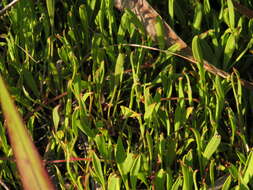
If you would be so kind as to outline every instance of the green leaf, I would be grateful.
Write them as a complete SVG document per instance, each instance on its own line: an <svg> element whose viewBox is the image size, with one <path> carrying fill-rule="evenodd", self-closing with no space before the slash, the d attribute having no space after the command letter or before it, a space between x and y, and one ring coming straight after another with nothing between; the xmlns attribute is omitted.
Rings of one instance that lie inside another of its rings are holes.
<svg viewBox="0 0 253 190"><path fill-rule="evenodd" d="M164 49L165 47L165 42L164 27L162 19L159 17L156 18L155 28L157 36L158 44L160 49Z"/></svg>
<svg viewBox="0 0 253 190"><path fill-rule="evenodd" d="M132 110L127 107L123 106L120 106L122 114L125 116L123 117L129 118L127 117L137 118L135 117L139 117L142 115Z"/></svg>
<svg viewBox="0 0 253 190"><path fill-rule="evenodd" d="M253 177L253 153L252 150L248 156L248 159L247 159L244 171L243 180L247 185L251 179L252 181Z"/></svg>
<svg viewBox="0 0 253 190"><path fill-rule="evenodd" d="M84 40L84 44L88 47L89 43L89 36L90 38L89 29L89 25L87 9L85 5L86 4L82 4L79 8L79 16L80 16L82 31L83 29L82 34L84 36L82 36Z"/></svg>
<svg viewBox="0 0 253 190"><path fill-rule="evenodd" d="M55 0L46 0L46 3L49 17L51 26L53 28L54 27L54 23L55 9Z"/></svg>
<svg viewBox="0 0 253 190"><path fill-rule="evenodd" d="M190 166L186 165L186 161L187 157L185 155L182 162L181 160L181 165L183 176L183 190L191 190L193 185L193 172Z"/></svg>
<svg viewBox="0 0 253 190"><path fill-rule="evenodd" d="M230 35L227 41L224 52L223 68L225 69L229 69L231 66L228 65L229 62L235 50L236 46L236 40L234 34L230 34Z"/></svg>
<svg viewBox="0 0 253 190"><path fill-rule="evenodd" d="M195 35L192 41L192 50L194 58L200 63L203 61L203 56L202 49L201 49L199 36L196 35L196 37Z"/></svg>
<svg viewBox="0 0 253 190"><path fill-rule="evenodd" d="M217 149L220 144L221 140L221 136L217 134L215 134L211 139L207 145L203 154L204 158L207 158L205 159L209 160L213 154Z"/></svg>
<svg viewBox="0 0 253 190"><path fill-rule="evenodd" d="M203 16L203 12L202 3L198 2L196 2L195 12L194 17L193 24L193 28L198 32L200 31L201 27L202 20Z"/></svg>
<svg viewBox="0 0 253 190"><path fill-rule="evenodd" d="M149 132L147 130L146 134L146 138L148 146L149 153L150 159L151 161L153 157L153 140Z"/></svg>
<svg viewBox="0 0 253 190"><path fill-rule="evenodd" d="M94 138L96 134L94 132L91 128L89 123L88 118L81 118L81 120L76 120L74 121L74 125L78 127L81 131L89 137L93 139Z"/></svg>
<svg viewBox="0 0 253 190"><path fill-rule="evenodd" d="M118 43L122 43L124 42L124 38L127 30L127 26L129 25L129 15L125 12L121 18L121 20L117 35L117 41Z"/></svg>
<svg viewBox="0 0 253 190"><path fill-rule="evenodd" d="M182 185L182 181L183 181L181 176L179 176L174 183L171 189L172 190L176 190L180 189L180 188Z"/></svg>
<svg viewBox="0 0 253 190"><path fill-rule="evenodd" d="M22 73L24 77L25 81L27 85L31 90L36 97L38 98L40 97L40 93L37 87L37 85L34 78L32 73L26 69L23 69L23 73Z"/></svg>
<svg viewBox="0 0 253 190"><path fill-rule="evenodd" d="M102 169L100 160L95 153L94 151L92 154L92 161L95 172L96 175L99 180L99 181L102 186L104 190L105 188L105 181Z"/></svg>
<svg viewBox="0 0 253 190"><path fill-rule="evenodd" d="M231 176L228 176L225 182L222 187L222 190L229 190L230 188L230 187L232 180Z"/></svg>
<svg viewBox="0 0 253 190"><path fill-rule="evenodd" d="M153 104L148 105L146 109L145 110L144 119L146 120L151 119L152 115L153 112L156 106L156 103L151 103Z"/></svg>
<svg viewBox="0 0 253 190"><path fill-rule="evenodd" d="M245 164L246 166L246 158L244 154L238 151L236 151L236 153L241 163Z"/></svg>
<svg viewBox="0 0 253 190"><path fill-rule="evenodd" d="M235 22L234 7L232 1L233 0L227 0L228 7L229 17L229 24L232 29L234 29L235 23Z"/></svg>
<svg viewBox="0 0 253 190"><path fill-rule="evenodd" d="M124 148L121 138L119 136L117 143L115 155L117 165L118 164L123 164L123 163L125 160L127 156L125 151Z"/></svg>
<svg viewBox="0 0 253 190"><path fill-rule="evenodd" d="M165 171L162 169L160 169L157 174L155 178L155 189L164 189L165 187Z"/></svg>
<svg viewBox="0 0 253 190"><path fill-rule="evenodd" d="M166 189L171 189L173 184L173 179L171 170L167 170L166 175Z"/></svg>
<svg viewBox="0 0 253 190"><path fill-rule="evenodd" d="M180 128L184 123L186 119L186 111L187 111L184 106L180 106L180 104L178 104L175 111L175 124L174 128L175 132L178 132Z"/></svg>
<svg viewBox="0 0 253 190"><path fill-rule="evenodd" d="M168 0L168 10L170 18L172 22L172 27L174 24L173 25L174 22L174 12L175 8L174 3L175 0Z"/></svg>
<svg viewBox="0 0 253 190"><path fill-rule="evenodd" d="M128 190L129 188L128 180L126 175L130 170L132 168L126 168L127 165L131 165L131 157L129 157L129 154L127 155L124 149L124 147L121 139L119 136L117 143L115 154L116 163L121 175L126 188ZM127 158L128 156L128 160Z"/></svg>
<svg viewBox="0 0 253 190"><path fill-rule="evenodd" d="M231 164L230 165L228 168L230 174L234 179L238 179L238 177L242 174L237 173L239 172L235 165Z"/></svg>
<svg viewBox="0 0 253 190"><path fill-rule="evenodd" d="M69 56L69 59L71 63L72 71L72 80L74 80L77 74L78 65L78 63L79 65L78 60L74 53L71 51L68 56Z"/></svg>
<svg viewBox="0 0 253 190"><path fill-rule="evenodd" d="M140 170L141 166L142 160L140 155L136 156L137 155L132 155L135 157L133 165L131 169L131 171L130 171L132 176L137 176Z"/></svg>
<svg viewBox="0 0 253 190"><path fill-rule="evenodd" d="M236 117L234 113L231 108L228 108L227 110L230 124L231 128L231 133L232 133L230 138L231 140L231 144L234 144L235 135L237 126L236 121Z"/></svg>
<svg viewBox="0 0 253 190"><path fill-rule="evenodd" d="M110 190L120 190L121 188L120 189L121 185L121 180L120 176L116 175L118 174L111 173L109 176L108 181L108 185L107 189Z"/></svg>
<svg viewBox="0 0 253 190"><path fill-rule="evenodd" d="M119 53L116 63L114 77L115 75L115 85L116 87L120 85L119 84L123 81L122 80L124 70L124 66L125 54L121 53Z"/></svg>
<svg viewBox="0 0 253 190"><path fill-rule="evenodd" d="M109 159L109 153L107 148L107 144L106 144L104 136L100 134L97 134L94 139L95 141L100 154L102 155L104 159Z"/></svg>
<svg viewBox="0 0 253 190"><path fill-rule="evenodd" d="M214 171L215 161L212 159L210 163L209 170L210 179L212 187L213 187L215 182Z"/></svg>
<svg viewBox="0 0 253 190"><path fill-rule="evenodd" d="M130 10L126 9L125 11L128 15L129 19L129 22L134 24L135 28L136 28L142 33L140 34L145 34L145 30L143 25L139 19L138 18L136 14L135 14Z"/></svg>
<svg viewBox="0 0 253 190"><path fill-rule="evenodd" d="M197 176L198 169L197 171L196 169L193 173L193 177L194 189L197 190L198 190Z"/></svg>
<svg viewBox="0 0 253 190"><path fill-rule="evenodd" d="M199 131L194 128L191 128L191 129L194 134L196 141L197 146L197 150L200 154L201 153L203 148L202 147L201 139L200 134L201 133L197 132Z"/></svg>
<svg viewBox="0 0 253 190"><path fill-rule="evenodd" d="M204 10L205 14L209 14L210 13L211 9L210 5L209 0L204 0Z"/></svg>
<svg viewBox="0 0 253 190"><path fill-rule="evenodd" d="M135 159L134 160L135 155L132 153L127 153L127 155L126 159L125 159L123 164L122 165L122 171L124 175L127 175L130 171L134 163Z"/></svg>
<svg viewBox="0 0 253 190"><path fill-rule="evenodd" d="M57 105L53 110L53 122L54 124L55 130L56 132L59 124L60 119L59 114L59 109L60 105Z"/></svg>
<svg viewBox="0 0 253 190"><path fill-rule="evenodd" d="M135 156L134 162L130 171L130 178L131 186L133 190L136 189L137 179L139 172L140 172L142 160L140 155L136 156L138 157Z"/></svg>

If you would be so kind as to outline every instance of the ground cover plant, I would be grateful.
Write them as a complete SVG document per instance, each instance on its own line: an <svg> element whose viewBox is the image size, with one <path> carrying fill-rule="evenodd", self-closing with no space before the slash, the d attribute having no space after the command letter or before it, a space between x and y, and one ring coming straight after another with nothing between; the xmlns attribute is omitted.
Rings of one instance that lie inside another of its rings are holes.
<svg viewBox="0 0 253 190"><path fill-rule="evenodd" d="M158 18L155 27L159 40L153 40L135 14L130 9L118 11L112 0L51 0L43 1L21 0L0 17L0 73L5 85L0 80L0 102L2 106L0 113L0 184L2 189L22 189L21 179L24 174L17 171L17 165L25 170L25 166L17 163L19 159L15 153L12 138L23 145L24 149L30 146L29 142L23 139L20 131L22 127L26 129L37 149L50 178L56 189L216 189L253 189L252 120L253 108L252 83L245 84L241 79L251 81L253 54L253 22L252 17L253 3L249 1L215 0L148 1L152 6L182 39L191 47L196 64L176 54L177 46L167 46L163 39L166 34ZM210 73L204 66L204 60L230 75L224 78L214 72ZM17 109L12 108L6 88L15 104ZM0 5L2 10L10 1L3 0ZM24 123L18 119L17 110ZM31 144L30 150L36 149ZM37 154L31 151L31 155Z"/></svg>

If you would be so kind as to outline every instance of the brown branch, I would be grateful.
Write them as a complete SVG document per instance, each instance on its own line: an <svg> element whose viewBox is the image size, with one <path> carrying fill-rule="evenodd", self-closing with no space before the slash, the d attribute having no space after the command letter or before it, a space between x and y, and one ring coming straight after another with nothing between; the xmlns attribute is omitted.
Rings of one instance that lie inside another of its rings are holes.
<svg viewBox="0 0 253 190"><path fill-rule="evenodd" d="M170 46L176 44L178 45L180 49L177 55L185 59L187 58L187 60L195 64L199 63L194 59L191 48L187 46L187 45L172 29L161 17L148 3L146 0L114 0L114 4L116 8L120 10L129 9L137 16L142 23L148 35L152 37L152 39L157 40L157 35L155 27L155 25L157 21L157 17L160 17L163 23L163 25L165 32L164 40L165 40L167 46ZM215 75L217 75L223 78L228 78L232 75L222 70L217 68L213 65L209 63L206 61L204 61L204 69L209 72ZM241 84L247 88L253 90L253 83L242 79L240 79Z"/></svg>

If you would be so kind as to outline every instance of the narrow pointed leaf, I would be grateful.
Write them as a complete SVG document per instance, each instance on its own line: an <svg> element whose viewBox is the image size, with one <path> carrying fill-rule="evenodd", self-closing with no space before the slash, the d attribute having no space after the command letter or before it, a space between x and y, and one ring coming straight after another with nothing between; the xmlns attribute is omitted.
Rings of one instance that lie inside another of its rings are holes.
<svg viewBox="0 0 253 190"><path fill-rule="evenodd" d="M42 160L41 160L36 148L28 134L22 121L18 113L3 81L0 76L0 101L5 118L7 122L7 127L9 136L15 157L20 175L23 185L24 189L28 190L41 189L46 189L50 190L54 188L50 181L47 173L43 166Z"/></svg>

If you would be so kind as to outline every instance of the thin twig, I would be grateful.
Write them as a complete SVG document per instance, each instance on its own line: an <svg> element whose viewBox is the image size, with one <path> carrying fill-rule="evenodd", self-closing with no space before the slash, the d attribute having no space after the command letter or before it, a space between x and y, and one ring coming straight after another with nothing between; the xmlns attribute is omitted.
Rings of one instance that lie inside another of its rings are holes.
<svg viewBox="0 0 253 190"><path fill-rule="evenodd" d="M21 0L14 0L6 6L1 10L0 11L0 16L4 15L7 11L11 9L16 3L20 1Z"/></svg>

